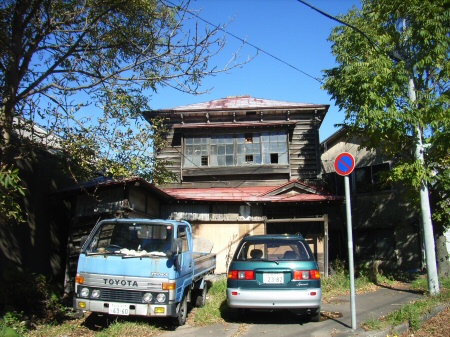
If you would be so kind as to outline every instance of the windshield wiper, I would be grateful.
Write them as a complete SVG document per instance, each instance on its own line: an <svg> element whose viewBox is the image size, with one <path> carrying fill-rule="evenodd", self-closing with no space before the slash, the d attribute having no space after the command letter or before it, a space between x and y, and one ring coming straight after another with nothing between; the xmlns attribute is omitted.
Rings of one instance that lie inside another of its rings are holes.
<svg viewBox="0 0 450 337"><path fill-rule="evenodd" d="M261 261L268 262L274 262L278 265L280 263L276 260L262 259L261 260Z"/></svg>
<svg viewBox="0 0 450 337"><path fill-rule="evenodd" d="M82 253L85 253L87 255L124 255L123 253L118 250L114 251L109 251L107 250L103 252L88 252L86 251Z"/></svg>

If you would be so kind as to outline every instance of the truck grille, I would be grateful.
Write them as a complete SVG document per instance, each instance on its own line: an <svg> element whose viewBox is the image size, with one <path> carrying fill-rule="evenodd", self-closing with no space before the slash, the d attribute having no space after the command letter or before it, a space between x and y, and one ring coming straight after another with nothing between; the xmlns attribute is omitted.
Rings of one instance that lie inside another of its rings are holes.
<svg viewBox="0 0 450 337"><path fill-rule="evenodd" d="M101 294L99 299L101 300L119 302L137 303L141 303L143 294L140 292L123 290L119 290L101 289Z"/></svg>

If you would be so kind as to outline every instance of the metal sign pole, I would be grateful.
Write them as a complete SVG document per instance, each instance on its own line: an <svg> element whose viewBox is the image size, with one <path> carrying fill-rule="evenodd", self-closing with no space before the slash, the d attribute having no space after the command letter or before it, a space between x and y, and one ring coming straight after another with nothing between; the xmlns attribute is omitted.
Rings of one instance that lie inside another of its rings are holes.
<svg viewBox="0 0 450 337"><path fill-rule="evenodd" d="M350 289L351 305L351 314L352 330L356 330L356 311L355 296L356 298L355 289L354 267L353 254L353 245L352 230L351 207L350 192L349 175L344 176L345 186L346 213L347 223L348 252L349 264Z"/></svg>

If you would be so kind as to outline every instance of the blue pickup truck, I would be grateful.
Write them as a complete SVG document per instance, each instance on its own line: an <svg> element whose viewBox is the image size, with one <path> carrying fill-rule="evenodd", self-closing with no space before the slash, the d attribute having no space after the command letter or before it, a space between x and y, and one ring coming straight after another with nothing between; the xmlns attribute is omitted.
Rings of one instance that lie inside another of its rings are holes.
<svg viewBox="0 0 450 337"><path fill-rule="evenodd" d="M206 300L207 284L205 277L214 272L216 264L216 255L209 252L195 252L192 228L188 222L184 221L145 219L108 219L98 223L83 243L79 257L75 285L74 308L79 311L89 311L103 314L118 315L131 315L151 317L172 317L174 324L183 325L186 321L188 301L197 306L202 306Z"/></svg>

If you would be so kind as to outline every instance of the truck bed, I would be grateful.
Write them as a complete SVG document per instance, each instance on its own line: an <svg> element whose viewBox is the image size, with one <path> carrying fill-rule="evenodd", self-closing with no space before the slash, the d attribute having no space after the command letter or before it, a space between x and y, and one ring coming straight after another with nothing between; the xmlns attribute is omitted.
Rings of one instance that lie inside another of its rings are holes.
<svg viewBox="0 0 450 337"><path fill-rule="evenodd" d="M206 275L214 272L216 265L216 254L212 253L208 253L194 252L193 254L194 270L193 275L193 279L194 281Z"/></svg>

